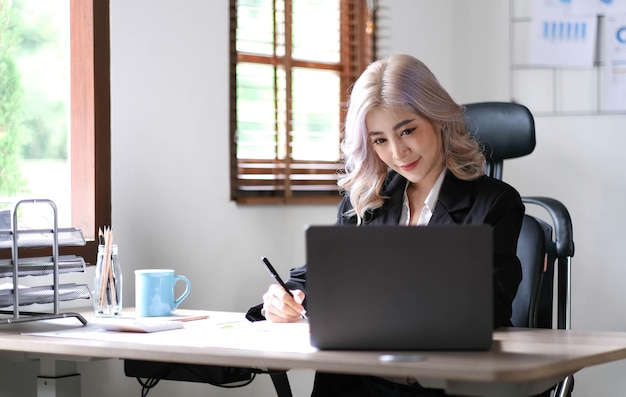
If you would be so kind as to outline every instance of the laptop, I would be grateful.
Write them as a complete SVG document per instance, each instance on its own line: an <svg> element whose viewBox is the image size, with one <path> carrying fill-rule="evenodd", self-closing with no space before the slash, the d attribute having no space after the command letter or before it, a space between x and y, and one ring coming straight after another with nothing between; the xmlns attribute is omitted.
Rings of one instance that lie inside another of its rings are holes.
<svg viewBox="0 0 626 397"><path fill-rule="evenodd" d="M426 226L309 226L306 231L307 281L307 315L309 320L311 344L319 349L338 350L486 350L491 347L493 327L493 273L492 228L487 225L430 225Z"/></svg>

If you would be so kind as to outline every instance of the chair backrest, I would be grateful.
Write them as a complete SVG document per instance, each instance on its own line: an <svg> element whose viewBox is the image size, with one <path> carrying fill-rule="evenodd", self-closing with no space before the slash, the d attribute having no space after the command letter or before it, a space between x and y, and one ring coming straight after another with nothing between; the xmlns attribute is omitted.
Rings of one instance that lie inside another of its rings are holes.
<svg viewBox="0 0 626 397"><path fill-rule="evenodd" d="M514 301L512 321L515 326L530 327L553 328L554 307L557 311L557 328L569 328L570 298L570 265L574 250L572 226L570 216L565 206L557 200L545 197L521 197L526 206L534 205L542 208L549 214L548 221L528 214L525 215L518 243L517 253L522 265L523 278ZM536 144L534 119L531 112L523 105L505 102L484 102L465 105L469 132L481 145L486 158L486 174L501 180L504 160L520 157L532 153ZM555 269L557 274L557 287L556 303L554 299L554 279Z"/></svg>
<svg viewBox="0 0 626 397"><path fill-rule="evenodd" d="M466 117L469 131L482 146L486 159L486 174L502 180L502 172L503 160L521 157L532 153L536 144L534 119L530 111L522 105L514 103L502 102L480 102L466 105Z"/></svg>

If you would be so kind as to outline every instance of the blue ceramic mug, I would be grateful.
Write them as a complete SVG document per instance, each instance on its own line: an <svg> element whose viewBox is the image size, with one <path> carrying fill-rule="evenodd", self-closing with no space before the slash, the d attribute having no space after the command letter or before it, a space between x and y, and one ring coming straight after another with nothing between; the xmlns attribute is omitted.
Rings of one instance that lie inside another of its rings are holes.
<svg viewBox="0 0 626 397"><path fill-rule="evenodd" d="M180 275L176 275L173 269L142 269L140 270L135 270L135 297L136 315L140 317L146 317L169 316L189 294L190 290L190 283L187 277ZM179 281L184 281L186 285L184 292L177 298L174 297L175 291L175 284Z"/></svg>

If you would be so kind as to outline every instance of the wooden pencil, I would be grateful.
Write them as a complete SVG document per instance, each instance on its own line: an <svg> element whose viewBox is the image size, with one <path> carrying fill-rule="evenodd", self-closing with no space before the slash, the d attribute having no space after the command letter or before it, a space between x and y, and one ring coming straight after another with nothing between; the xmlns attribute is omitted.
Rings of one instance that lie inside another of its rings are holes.
<svg viewBox="0 0 626 397"><path fill-rule="evenodd" d="M107 284L108 284L110 277L109 277L111 265L110 266L111 248L110 249L111 242L110 229L105 226L103 235L104 239L104 249L102 261L101 272L99 302L100 307L103 307L105 305Z"/></svg>
<svg viewBox="0 0 626 397"><path fill-rule="evenodd" d="M105 275L104 271L105 265L105 256L106 258L104 246L105 239L104 232L103 234L101 227L98 233L102 233L99 237L100 242L103 247L103 249L100 267L100 277L99 284L100 284L98 300L98 304L101 309L104 305L106 284L104 275Z"/></svg>
<svg viewBox="0 0 626 397"><path fill-rule="evenodd" d="M117 299L115 280L114 276L112 258L112 246L113 234L112 230L109 230L108 252L108 256L107 256L109 264L108 269L108 276L110 285L111 297L111 304L116 307L117 303Z"/></svg>

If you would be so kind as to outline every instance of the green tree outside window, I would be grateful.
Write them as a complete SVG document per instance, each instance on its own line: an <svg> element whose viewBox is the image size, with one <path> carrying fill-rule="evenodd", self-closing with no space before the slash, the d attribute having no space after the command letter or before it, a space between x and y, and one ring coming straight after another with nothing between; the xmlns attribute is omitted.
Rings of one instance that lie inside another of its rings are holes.
<svg viewBox="0 0 626 397"><path fill-rule="evenodd" d="M24 117L23 108L23 93L20 83L20 77L16 66L15 57L19 47L21 35L20 30L20 23L15 7L11 1L1 1L0 6L0 197L9 197L26 191L26 182L22 175L18 164L22 147L25 141L25 136L23 126Z"/></svg>

